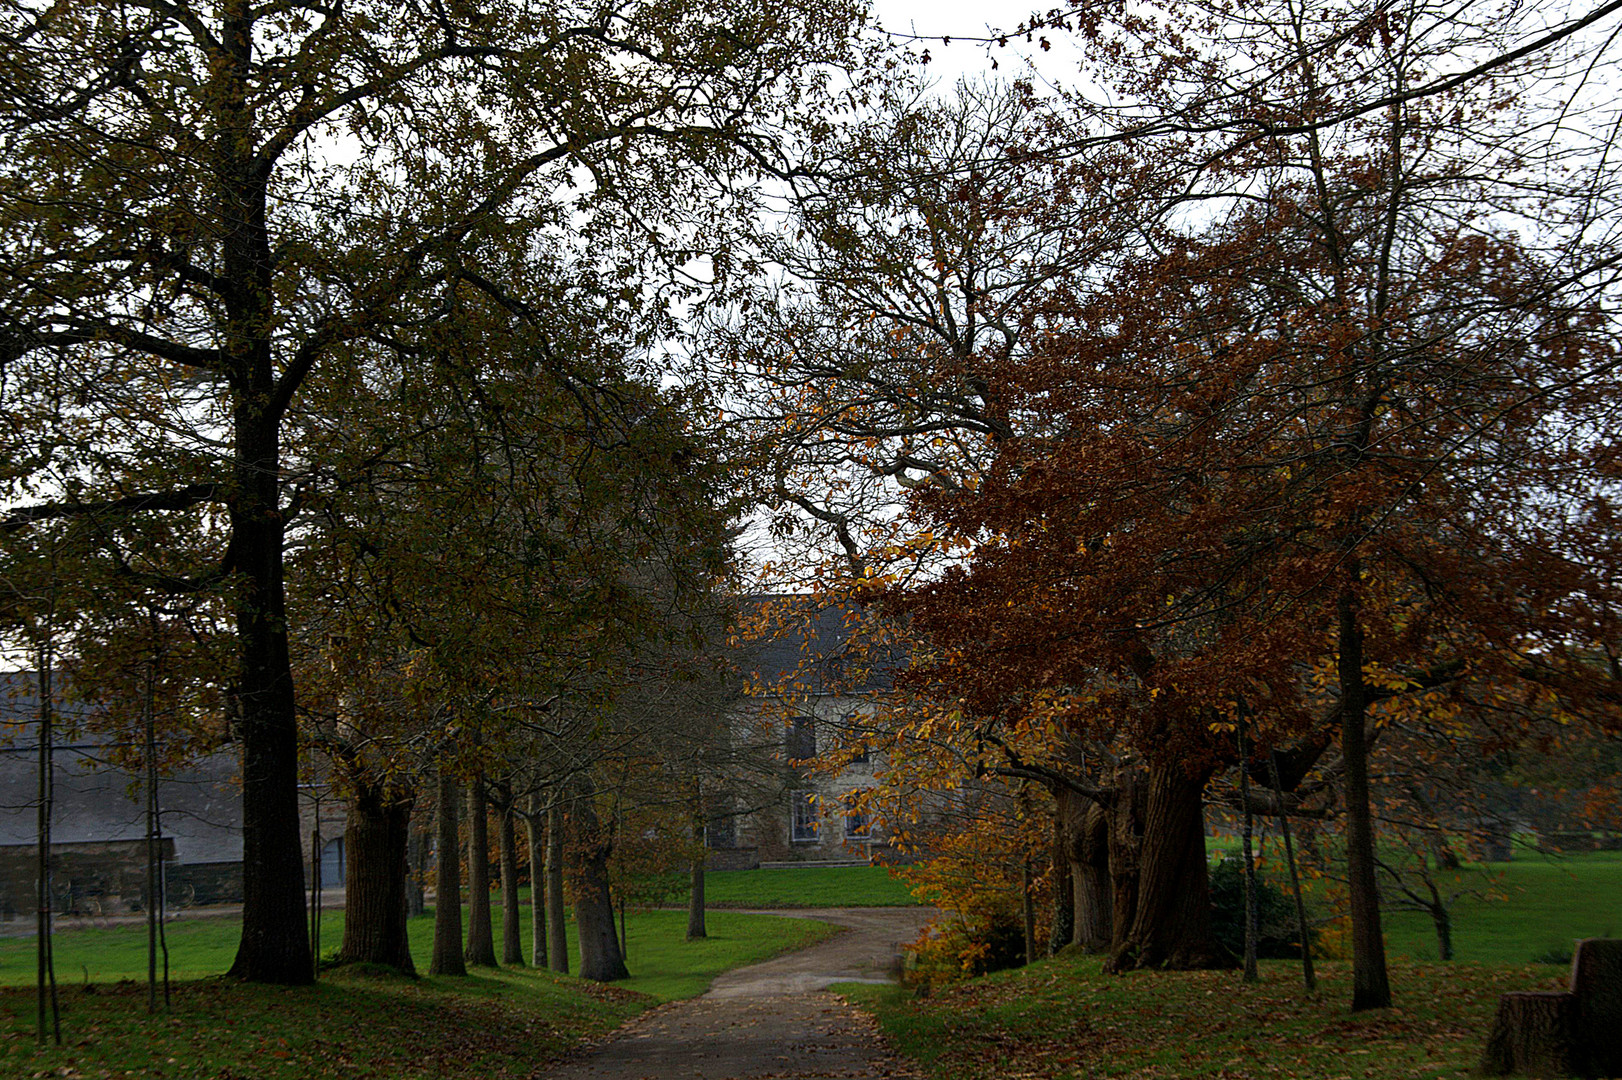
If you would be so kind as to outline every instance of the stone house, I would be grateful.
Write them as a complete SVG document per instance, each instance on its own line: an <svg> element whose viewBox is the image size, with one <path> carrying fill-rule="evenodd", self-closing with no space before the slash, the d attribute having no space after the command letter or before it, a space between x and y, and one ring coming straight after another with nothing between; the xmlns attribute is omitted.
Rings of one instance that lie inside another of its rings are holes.
<svg viewBox="0 0 1622 1080"><path fill-rule="evenodd" d="M828 608L785 620L780 632L743 651L740 664L745 693L731 720L736 730L766 731L766 738L779 741L780 779L770 803L712 824L709 837L711 868L731 869L773 864L886 860L893 852L884 828L859 808L855 796L874 785L877 760L858 754L837 771L809 768L803 763L854 741L872 709L872 696L886 686L888 665L876 665L877 673L855 684L845 676L850 642L843 610ZM755 597L753 603L796 606L808 602L795 597Z"/></svg>

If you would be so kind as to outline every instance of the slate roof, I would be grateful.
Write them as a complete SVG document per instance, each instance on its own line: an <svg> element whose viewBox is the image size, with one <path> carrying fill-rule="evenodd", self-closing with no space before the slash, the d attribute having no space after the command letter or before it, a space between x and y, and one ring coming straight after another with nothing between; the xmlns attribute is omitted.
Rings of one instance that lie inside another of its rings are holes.
<svg viewBox="0 0 1622 1080"><path fill-rule="evenodd" d="M782 684L785 679L795 678L805 692L816 694L863 694L889 689L896 671L905 666L905 656L895 649L885 649L876 656L865 655L853 640L854 614L848 607L821 606L810 596L776 594L745 597L745 606L770 605L780 613L776 635L745 646L739 663L750 683L768 688Z"/></svg>

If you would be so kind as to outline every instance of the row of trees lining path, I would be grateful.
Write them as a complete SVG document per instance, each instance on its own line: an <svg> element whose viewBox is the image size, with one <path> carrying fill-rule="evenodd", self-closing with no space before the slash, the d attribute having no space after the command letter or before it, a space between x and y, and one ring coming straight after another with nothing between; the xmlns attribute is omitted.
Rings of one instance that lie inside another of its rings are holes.
<svg viewBox="0 0 1622 1080"><path fill-rule="evenodd" d="M735 512L758 497L799 580L903 615L924 648L902 688L934 709L894 718L891 735L942 752L970 774L1029 778L1088 800L1109 827L1112 966L1190 966L1218 960L1204 938L1198 792L1234 756L1236 722L1287 763L1264 810L1281 809L1332 744L1346 801L1358 1008L1389 1003L1375 901L1367 742L1395 700L1544 715L1614 717L1617 698L1614 495L1616 210L1608 106L1590 91L1616 2L1535 14L1512 6L1183 4L1149 16L1124 3L1047 15L1014 32L1075 41L1107 95L1009 84L928 100L851 5L659 3L616 7L40 2L0 11L5 160L0 166L3 624L10 638L56 641L112 727L161 712L174 756L230 739L242 752L245 907L236 976L286 984L312 979L296 809L301 744L321 749L342 778L365 865L404 866L402 817L434 776L513 784L535 814L571 802L593 867L614 857L596 808L650 762L692 827L711 813L709 739L649 751L609 717L650 656L680 655L684 681L703 687ZM676 380L649 359L699 323L712 333ZM763 230L767 195L790 198L792 228Z"/></svg>
<svg viewBox="0 0 1622 1080"><path fill-rule="evenodd" d="M355 543L359 518L443 485L434 468L476 462L484 492L522 490L503 508L466 503L501 518L525 572L543 572L551 551L587 540L560 527L545 494L573 467L618 488L619 510L579 508L573 524L606 527L648 512L691 455L656 417L669 407L623 368L659 323L696 236L723 221L699 193L777 167L782 141L771 129L805 92L797 72L847 62L854 9L830 4L731 4L723 26L699 3L448 9L436 4L87 3L19 3L0 12L0 105L8 154L0 172L0 230L7 253L0 291L0 369L4 370L7 627L35 628L41 549L69 537L85 665L112 664L121 603L147 596L195 638L193 674L242 751L245 906L234 975L257 982L304 983L313 975L302 897L297 802L300 725L318 620L289 597L289 551L321 555L317 517L342 518L352 527L326 544ZM537 386L572 411L571 459L521 463L507 420L550 405L522 398ZM447 671L479 646L456 627L427 633L407 615L392 627ZM489 426L458 462L434 458L417 441L457 412ZM582 612L613 603L599 592L557 604L533 637L584 637ZM355 409L386 402L386 437L365 446L351 440ZM641 573L666 554L642 531ZM619 544L572 558L631 558ZM489 705L487 683L452 708ZM592 578L624 584L634 565ZM383 562L402 585L405 557ZM555 690L512 693L544 704ZM558 683L532 667L530 683Z"/></svg>

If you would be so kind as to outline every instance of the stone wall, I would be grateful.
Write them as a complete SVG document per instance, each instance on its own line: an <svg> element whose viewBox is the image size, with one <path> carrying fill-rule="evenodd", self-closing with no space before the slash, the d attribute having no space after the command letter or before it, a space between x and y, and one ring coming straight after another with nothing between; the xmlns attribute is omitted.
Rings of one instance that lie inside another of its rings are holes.
<svg viewBox="0 0 1622 1080"><path fill-rule="evenodd" d="M56 844L51 848L52 907L58 914L114 915L145 909L148 847L144 839ZM0 916L8 920L36 909L37 845L0 845ZM167 863L174 859L175 845L170 837L161 841L161 856Z"/></svg>

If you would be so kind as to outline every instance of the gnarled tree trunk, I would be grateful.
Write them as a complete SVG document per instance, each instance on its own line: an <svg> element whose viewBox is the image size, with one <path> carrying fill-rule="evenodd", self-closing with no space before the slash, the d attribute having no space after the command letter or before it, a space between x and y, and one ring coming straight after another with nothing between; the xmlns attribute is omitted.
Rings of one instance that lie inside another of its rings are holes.
<svg viewBox="0 0 1622 1080"><path fill-rule="evenodd" d="M1110 888L1111 932L1109 951L1112 956L1124 950L1136 913L1140 883L1140 869L1147 787L1141 768L1124 763L1115 769L1113 788L1115 798L1107 813L1107 852Z"/></svg>
<svg viewBox="0 0 1622 1080"><path fill-rule="evenodd" d="M1129 926L1113 948L1107 968L1116 972L1144 968L1193 969L1231 967L1235 961L1212 938L1203 823L1203 791L1210 769L1189 771L1181 761L1151 762L1143 779L1145 790L1142 833L1136 868L1136 900Z"/></svg>
<svg viewBox="0 0 1622 1080"><path fill-rule="evenodd" d="M1075 923L1073 941L1089 953L1106 953L1110 948L1113 936L1114 908L1110 866L1110 815L1096 802L1086 799L1079 826L1071 835L1071 874L1074 892Z"/></svg>
<svg viewBox="0 0 1622 1080"><path fill-rule="evenodd" d="M1064 813L1055 811L1051 852L1053 912L1048 943L1048 955L1054 955L1073 941L1075 929L1075 893L1072 881L1070 850Z"/></svg>
<svg viewBox="0 0 1622 1080"><path fill-rule="evenodd" d="M373 963L389 966L414 977L416 973L407 938L407 859L412 803L411 793L398 791L385 783L362 786L349 801L345 832L346 874L345 918L343 939L336 958L338 963Z"/></svg>

